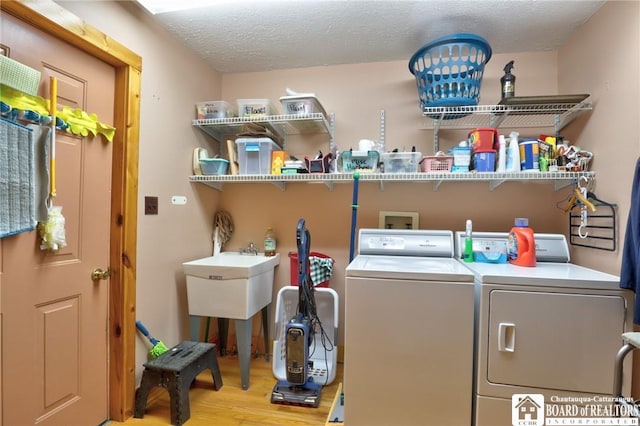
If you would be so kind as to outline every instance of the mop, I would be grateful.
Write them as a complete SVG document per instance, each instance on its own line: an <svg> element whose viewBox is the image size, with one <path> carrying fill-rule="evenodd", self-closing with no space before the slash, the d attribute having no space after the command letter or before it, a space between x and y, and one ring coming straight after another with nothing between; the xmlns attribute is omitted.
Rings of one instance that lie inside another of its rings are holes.
<svg viewBox="0 0 640 426"><path fill-rule="evenodd" d="M164 353L168 351L167 347L163 342L158 340L153 337L142 323L141 321L136 321L136 326L141 333L151 342L152 346L149 353L151 357L155 359Z"/></svg>
<svg viewBox="0 0 640 426"><path fill-rule="evenodd" d="M352 211L351 227L350 244L350 250L349 263L353 260L354 256L355 244L355 239L357 218L358 200L358 192L359 180L360 176L358 172L353 172L354 184L353 188Z"/></svg>
<svg viewBox="0 0 640 426"><path fill-rule="evenodd" d="M56 251L66 246L65 225L65 220L62 214L62 206L53 206L53 200L56 196L56 170L55 149L56 129L57 89L57 78L52 76L50 79L50 105L51 125L50 164L50 189L49 196L47 200L47 218L46 222L40 222L37 226L41 239L41 243L40 248L43 250Z"/></svg>

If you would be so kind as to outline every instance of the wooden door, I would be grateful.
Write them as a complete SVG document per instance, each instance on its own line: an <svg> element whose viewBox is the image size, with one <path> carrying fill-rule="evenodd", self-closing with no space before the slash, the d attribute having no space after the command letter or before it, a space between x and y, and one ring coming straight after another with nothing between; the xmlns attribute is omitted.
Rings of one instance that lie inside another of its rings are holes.
<svg viewBox="0 0 640 426"><path fill-rule="evenodd" d="M2 321L2 379L3 425L98 425L108 418L108 344L108 280L92 281L90 272L95 268L108 268L112 145L101 137L83 137L60 131L56 135L57 193L54 204L63 207L67 246L54 253L40 250L37 231L0 239ZM81 109L90 113L96 113L100 121L109 124L113 123L115 72L111 66L8 15L3 13L0 40L12 58L40 71L42 75L39 94L48 99L50 75L58 78L58 105Z"/></svg>

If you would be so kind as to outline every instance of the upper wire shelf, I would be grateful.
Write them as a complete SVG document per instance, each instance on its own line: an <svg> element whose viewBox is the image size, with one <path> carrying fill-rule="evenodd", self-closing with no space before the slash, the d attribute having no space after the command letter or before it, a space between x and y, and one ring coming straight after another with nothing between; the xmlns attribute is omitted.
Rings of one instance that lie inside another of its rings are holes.
<svg viewBox="0 0 640 426"><path fill-rule="evenodd" d="M223 140L227 136L259 130L263 127L282 138L286 135L303 134L332 133L331 126L326 116L321 113L311 113L307 114L281 115L274 115L254 117L236 117L226 118L193 120L192 124L199 127L210 136L219 141Z"/></svg>
<svg viewBox="0 0 640 426"><path fill-rule="evenodd" d="M574 102L570 103L564 103L501 105L485 105L450 107L423 107L423 115L427 118L425 128L434 130L434 152L439 151L439 141L438 132L442 129L471 129L480 127L503 128L540 128L553 127L555 134L557 133L579 115L585 111L592 109L592 104L588 102Z"/></svg>
<svg viewBox="0 0 640 426"><path fill-rule="evenodd" d="M450 107L427 107L423 109L423 114L427 119L427 126L436 129L442 129L449 128L454 129L482 127L553 127L558 131L583 112L592 109L592 104L588 101L578 103L564 103L517 105L485 105Z"/></svg>

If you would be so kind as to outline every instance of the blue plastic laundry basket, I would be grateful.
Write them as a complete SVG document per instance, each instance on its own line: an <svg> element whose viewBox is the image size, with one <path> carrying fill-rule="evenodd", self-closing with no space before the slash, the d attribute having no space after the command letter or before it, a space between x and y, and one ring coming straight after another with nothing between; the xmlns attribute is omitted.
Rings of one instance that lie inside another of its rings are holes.
<svg viewBox="0 0 640 426"><path fill-rule="evenodd" d="M478 104L481 83L485 65L491 57L492 53L491 47L486 40L477 35L466 33L458 33L439 38L421 47L411 58L409 62L409 69L416 79L421 107L443 107L466 106Z"/></svg>

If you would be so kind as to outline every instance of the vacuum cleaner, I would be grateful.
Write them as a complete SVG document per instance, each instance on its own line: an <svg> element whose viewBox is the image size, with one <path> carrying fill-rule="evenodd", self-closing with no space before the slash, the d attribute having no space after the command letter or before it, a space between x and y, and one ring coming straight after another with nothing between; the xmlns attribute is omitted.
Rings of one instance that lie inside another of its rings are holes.
<svg viewBox="0 0 640 426"><path fill-rule="evenodd" d="M315 383L309 372L310 365L309 349L315 337L314 327L318 320L317 315L313 284L308 272L307 267L310 245L310 234L306 228L304 219L299 219L296 230L296 238L298 254L297 266L298 276L298 301L297 314L285 324L285 360L286 380L281 380L277 382L272 391L271 402L275 403L308 406L317 408L320 401L322 385Z"/></svg>

